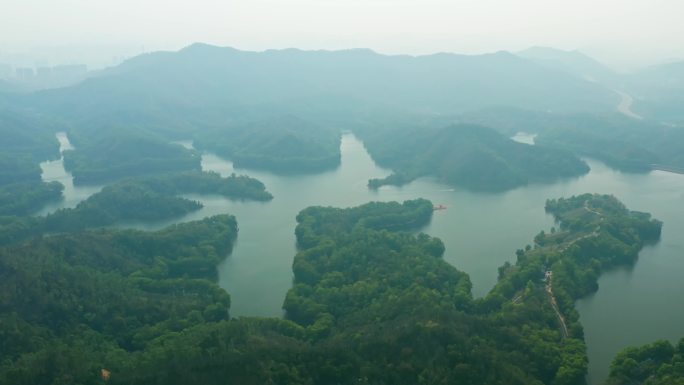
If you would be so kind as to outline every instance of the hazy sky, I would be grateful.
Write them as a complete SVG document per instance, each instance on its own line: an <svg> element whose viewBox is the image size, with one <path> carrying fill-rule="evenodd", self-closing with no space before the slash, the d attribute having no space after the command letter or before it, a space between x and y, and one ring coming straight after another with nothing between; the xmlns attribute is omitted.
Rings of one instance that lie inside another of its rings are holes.
<svg viewBox="0 0 684 385"><path fill-rule="evenodd" d="M614 67L623 69L668 60L684 58L684 0L343 0L199 0L187 1L165 0L0 0L0 50L3 54L22 52L34 53L46 48L51 61L80 60L78 56L103 55L109 60L116 55L131 55L146 50L177 49L197 41L252 50L292 47L307 49L323 48L330 49L365 47L384 53L424 54L440 51L470 53L504 50L514 51L537 45L551 46L566 49L580 49Z"/></svg>

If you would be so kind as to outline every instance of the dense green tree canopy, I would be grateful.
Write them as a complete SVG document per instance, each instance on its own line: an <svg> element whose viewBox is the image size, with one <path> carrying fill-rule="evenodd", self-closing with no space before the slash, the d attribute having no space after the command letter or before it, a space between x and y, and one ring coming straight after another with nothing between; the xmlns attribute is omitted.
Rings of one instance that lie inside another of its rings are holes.
<svg viewBox="0 0 684 385"><path fill-rule="evenodd" d="M548 112L532 111L509 108L499 108L468 113L460 117L461 121L476 123L491 127L509 136L522 132L536 135L535 144L597 159L616 169L630 171L646 171L656 168L671 168L680 170L684 168L684 156L681 150L684 145L684 127L651 120L638 120L618 114L563 114Z"/></svg>
<svg viewBox="0 0 684 385"><path fill-rule="evenodd" d="M0 216L15 215L19 216L32 214L49 202L62 199L62 193L64 186L57 181L48 183L42 182L31 182L17 183L0 186Z"/></svg>
<svg viewBox="0 0 684 385"><path fill-rule="evenodd" d="M294 282L284 301L285 319L265 318L228 319L229 296L215 284L217 263L229 252L238 230L234 217L222 216L176 226L154 233L105 229L39 238L0 249L0 333L3 337L0 361L0 382L23 384L99 383L101 368L111 372L110 384L184 384L188 383L303 384L583 384L587 361L581 326L574 308L574 300L595 289L595 280L604 268L633 261L643 244L658 238L661 224L644 213L631 212L612 196L588 195L547 201L547 209L560 221L558 230L537 235L535 247L517 251L518 261L501 267L499 284L484 299L472 299L469 277L441 259L445 249L441 240L413 232L431 221L432 203L425 200L368 204L352 208L309 207L297 215L297 253L293 261ZM677 365L670 364L660 374L674 377ZM678 362L671 345L663 362Z"/></svg>
<svg viewBox="0 0 684 385"><path fill-rule="evenodd" d="M29 209L35 210L49 198L61 197L61 185L55 182L50 184L30 184L17 188L10 186L0 189L0 205L0 209L11 216L0 217L0 244L17 242L31 236L47 233L80 231L89 228L116 225L126 222L166 220L179 217L202 207L201 203L181 197L182 194L216 194L232 199L257 200L261 201L272 199L272 195L266 191L263 183L250 177L233 175L225 178L216 173L191 171L125 179L108 185L73 208L59 210L44 217L14 216L18 214L26 214Z"/></svg>
<svg viewBox="0 0 684 385"><path fill-rule="evenodd" d="M633 347L625 349L618 354L612 364L609 378L605 385L680 385L684 384L684 337L675 347L668 341L661 340L641 347Z"/></svg>
<svg viewBox="0 0 684 385"><path fill-rule="evenodd" d="M432 176L445 183L477 190L504 190L537 181L551 181L564 177L577 176L587 172L588 168L586 164L568 152L517 143L486 127L471 125L454 125L440 128L426 127L403 130L390 129L384 130L375 130L364 133L365 143L373 159L381 165L393 169L396 173L384 179L374 179L368 182L370 187L376 188L384 184L405 184L420 176Z"/></svg>
<svg viewBox="0 0 684 385"><path fill-rule="evenodd" d="M40 182L41 170L38 164L42 161L59 158L59 144L54 135L56 131L62 128L55 118L48 119L40 114L27 113L21 110L0 106L0 156L0 187L7 184L22 182Z"/></svg>
<svg viewBox="0 0 684 385"><path fill-rule="evenodd" d="M75 184L98 184L133 176L148 175L174 171L200 170L200 156L196 151L188 150L177 144L171 144L153 135L147 135L127 130L111 129L103 133L86 131L85 133L79 132L72 136L76 149L64 152L64 164L66 169L72 173Z"/></svg>
<svg viewBox="0 0 684 385"><path fill-rule="evenodd" d="M235 217L217 216L197 222L178 225L153 233L133 231L102 230L36 239L23 244L0 249L0 351L0 382L21 384L96 383L100 368L128 352L143 349L154 339L180 331L198 323L215 322L228 318L229 296L215 284L217 263L229 253L237 233Z"/></svg>

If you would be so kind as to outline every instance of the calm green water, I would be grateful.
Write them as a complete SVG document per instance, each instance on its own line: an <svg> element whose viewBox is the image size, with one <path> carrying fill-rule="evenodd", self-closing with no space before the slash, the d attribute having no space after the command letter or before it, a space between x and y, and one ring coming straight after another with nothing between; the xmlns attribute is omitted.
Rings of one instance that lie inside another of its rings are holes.
<svg viewBox="0 0 684 385"><path fill-rule="evenodd" d="M217 171L224 175L234 172L247 174L263 181L275 198L272 202L249 202L233 201L217 196L187 196L204 203L203 209L179 219L151 224L125 224L137 228L156 229L173 222L188 221L219 213L230 213L237 216L240 230L234 251L219 267L220 283L232 296L231 314L235 316L251 315L278 316L282 314L281 305L292 280L291 265L295 250L295 215L309 205L354 206L370 201L403 200L424 197L449 208L435 213L431 223L422 231L441 238L446 246L445 260L471 276L475 296L484 295L496 282L497 268L506 261L515 261L514 251L525 246L541 230L553 227L553 219L544 212L545 199L588 192L613 193L631 209L650 212L665 223L661 242L644 250L634 269L609 272L600 278L600 292L577 303L584 324L590 362L590 382L595 385L605 378L611 360L617 351L629 345L647 343L659 338L674 340L684 336L684 280L680 279L684 268L684 176L662 172L637 175L617 172L598 162L589 161L592 171L583 177L545 185L532 185L502 193L473 193L421 179L402 188L384 187L377 191L367 190L366 183L369 178L386 176L390 172L375 165L360 142L352 134L342 136L342 164L338 169L321 174L300 176L280 176L256 170L234 170L232 163L210 154L203 155L202 169Z"/></svg>
<svg viewBox="0 0 684 385"><path fill-rule="evenodd" d="M42 174L42 180L48 182L57 181L64 185L63 196L65 198L60 201L51 203L44 207L35 214L39 216L43 216L62 208L73 208L81 201L100 190L103 186L74 186L72 175L64 169L64 161L62 156L59 160L47 161L40 163ZM65 132L56 133L56 137L60 145L60 155L65 151L74 149Z"/></svg>
<svg viewBox="0 0 684 385"><path fill-rule="evenodd" d="M610 363L615 354L625 346L646 344L661 339L677 340L684 336L684 232L684 175L656 171L642 176L622 176L613 193L632 209L651 212L654 216L664 222L662 237L660 242L643 250L637 263L632 269L622 269L606 273L599 280L599 291L590 297L578 301L577 305L584 327L590 361L589 379L591 384L597 384L607 377ZM608 192L610 178L601 185L598 192Z"/></svg>

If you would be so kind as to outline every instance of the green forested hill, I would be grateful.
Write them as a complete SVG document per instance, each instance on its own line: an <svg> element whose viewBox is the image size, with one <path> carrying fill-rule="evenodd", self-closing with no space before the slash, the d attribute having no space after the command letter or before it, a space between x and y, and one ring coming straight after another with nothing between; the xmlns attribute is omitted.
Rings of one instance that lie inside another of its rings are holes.
<svg viewBox="0 0 684 385"><path fill-rule="evenodd" d="M13 183L26 182L39 182L41 174L39 163L42 161L59 158L59 144L54 135L61 126L53 120L43 117L39 114L26 113L16 109L0 107L0 160L0 186Z"/></svg>
<svg viewBox="0 0 684 385"><path fill-rule="evenodd" d="M237 233L236 220L230 216L219 216L192 223L174 226L155 233L106 230L38 239L19 245L0 249L0 347L0 383L20 384L100 383L99 372L102 367L126 357L126 352L143 349L155 338L175 333L198 323L215 322L228 318L229 296L215 284L217 263L229 253Z"/></svg>
<svg viewBox="0 0 684 385"><path fill-rule="evenodd" d="M24 182L0 186L0 216L24 216L32 214L48 202L62 200L62 193L64 186L58 182Z"/></svg>
<svg viewBox="0 0 684 385"><path fill-rule="evenodd" d="M64 167L73 174L75 184L98 184L134 176L156 174L175 171L200 170L200 156L197 152L188 150L177 144L171 144L151 135L146 135L125 130L114 130L97 133L90 133L86 137L82 134L74 136L76 149L64 152Z"/></svg>
<svg viewBox="0 0 684 385"><path fill-rule="evenodd" d="M277 50L250 52L201 44L196 44L176 52L158 52L137 56L114 68L102 71L77 85L12 97L6 105L47 116L65 123L77 149L66 158L77 183L90 183L148 172L191 169L197 166L181 151L171 154L160 144L145 138L146 153L140 153L138 142L141 136L153 135L165 141L193 139L202 147L227 156L239 166L264 168L283 173L312 172L333 168L339 164L339 132L352 126L370 111L433 115L448 114L501 105L556 111L610 111L619 99L611 91L568 73L545 67L506 52L483 55L438 54L425 56L383 55L367 50L321 51Z"/></svg>
<svg viewBox="0 0 684 385"><path fill-rule="evenodd" d="M219 128L210 128L194 134L194 144L197 148L211 151L232 160L235 166L271 170L279 173L290 174L316 172L337 167L340 163L340 141L337 131L290 115L283 115L242 123L228 124Z"/></svg>
<svg viewBox="0 0 684 385"><path fill-rule="evenodd" d="M371 180L368 186L375 187L385 184L403 184L422 176L432 176L445 183L457 186L478 190L503 190L534 182L550 181L565 177L577 176L587 172L588 168L586 164L568 152L517 143L486 127L474 125L454 125L441 128L427 127L405 131L401 130L389 130L364 133L365 144L374 160L379 164L394 170L394 174L382 180Z"/></svg>
<svg viewBox="0 0 684 385"><path fill-rule="evenodd" d="M45 217L42 226L44 231L71 231L110 225L125 221L154 221L175 218L203 207L199 202L180 197L181 194L211 194L220 195L233 199L266 201L272 199L271 194L266 191L263 183L251 177L232 175L223 179L218 173L191 171L182 173L174 173L128 179L106 186L99 192L78 204L75 208L59 210Z"/></svg>
<svg viewBox="0 0 684 385"><path fill-rule="evenodd" d="M30 237L48 233L81 231L86 229L119 224L123 222L152 221L166 220L178 217L201 208L201 203L180 196L184 194L208 194L221 195L229 199L266 201L273 198L260 181L243 175L232 175L223 179L218 173L191 171L180 173L173 173L125 179L106 186L73 208L61 209L44 217L28 217L20 215L33 210L47 198L56 199L61 197L62 186L58 183L50 184L32 184L25 186L10 186L0 189L0 214L5 216L0 216L0 244L15 243Z"/></svg>
<svg viewBox="0 0 684 385"><path fill-rule="evenodd" d="M583 115L577 115L558 119L548 124L547 129L538 135L536 142L549 147L571 151L577 154L594 157L617 169L629 171L646 171L663 167L684 168L684 156L681 151L684 141L684 126L670 126L650 121L638 121L620 116L610 116L606 117Z"/></svg>
<svg viewBox="0 0 684 385"><path fill-rule="evenodd" d="M399 203L372 203L349 209L314 207L303 210L297 217L298 252L294 260L295 281L284 302L287 319L259 318L227 319L229 297L213 283L216 263L229 251L237 230L235 218L224 216L176 226L155 233L103 230L48 237L0 249L0 332L3 336L0 363L0 382L18 384L101 383L100 369L111 371L110 384L185 384L189 383L298 384L582 384L586 367L586 355L572 299L590 292L602 268L631 262L644 242L658 238L660 225L646 214L630 212L611 196L587 195L548 202L547 207L560 221L561 229L535 237L537 247L519 251L517 264L502 267L500 283L487 298L473 300L468 277L441 259L445 248L439 239L397 231L415 229L430 221L433 205L424 199ZM552 269L554 278L544 280L544 269Z"/></svg>
<svg viewBox="0 0 684 385"><path fill-rule="evenodd" d="M507 108L497 108L468 113L459 117L460 121L480 124L491 127L510 137L519 131L536 135L535 144L564 151L569 151L579 156L588 156L602 161L614 168L627 171L648 171L654 168L669 167L677 169L684 168L684 156L681 149L684 145L684 126L666 124L653 120L637 120L618 114L563 114Z"/></svg>

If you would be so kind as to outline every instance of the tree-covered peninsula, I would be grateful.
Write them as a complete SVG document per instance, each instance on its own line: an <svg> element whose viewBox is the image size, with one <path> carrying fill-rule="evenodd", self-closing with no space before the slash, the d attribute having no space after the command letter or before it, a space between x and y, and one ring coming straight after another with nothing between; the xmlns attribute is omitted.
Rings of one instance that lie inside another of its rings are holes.
<svg viewBox="0 0 684 385"><path fill-rule="evenodd" d="M6 210L9 215L4 217L0 216L0 244L16 242L26 238L46 233L69 232L119 224L123 222L148 222L165 220L176 218L201 208L202 203L182 197L183 194L220 195L229 199L265 201L272 199L272 195L267 191L263 183L256 179L246 176L233 174L227 177L221 177L218 173L194 171L125 179L108 185L73 208L61 209L44 217L15 216L23 209L35 206L35 200L46 194L38 195L41 190L34 190L24 195L23 199L17 199L16 194L12 195L16 201L0 195L0 210ZM58 191L61 198L61 185L57 183L53 188L60 187ZM5 189L0 189L1 194Z"/></svg>
<svg viewBox="0 0 684 385"><path fill-rule="evenodd" d="M183 194L208 194L221 195L231 199L267 201L273 198L260 181L243 175L233 175L223 178L218 173L191 171L180 173L173 173L154 176L126 179L107 186L72 209L63 209L47 216L44 221L45 231L68 231L110 225L125 221L157 221L177 217L202 208L201 203L179 196Z"/></svg>
<svg viewBox="0 0 684 385"><path fill-rule="evenodd" d="M566 199L548 200L545 209L554 216L559 225L547 232L541 231L534 239L534 244L518 250L516 264L505 263L499 270L499 282L479 304L485 309L500 309L502 318L525 322L530 318L544 321L553 334L545 334L523 326L519 330L528 336L526 340L554 342L547 352L544 360L555 373L544 382L556 384L582 384L586 373L587 363L582 325L574 305L577 299L598 290L597 280L601 273L621 265L629 265L635 262L642 247L647 243L657 241L660 237L662 223L652 218L646 213L630 211L612 195L585 194Z"/></svg>
<svg viewBox="0 0 684 385"><path fill-rule="evenodd" d="M223 384L227 383L270 384L583 384L586 371L586 352L573 300L595 290L597 275L613 266L633 262L641 246L659 238L661 224L644 213L631 212L612 196L588 195L547 201L547 208L559 221L558 228L535 236L535 245L518 251L516 263L502 266L499 283L486 298L473 299L469 277L443 260L444 246L439 239L415 232L431 220L433 203L422 199L400 203L372 203L352 208L309 207L298 214L296 233L298 251L293 261L294 282L284 301L285 318L227 318L228 296L210 281L215 278L215 265L230 247L236 227L230 216L177 226L157 233L106 230L48 237L0 249L0 260L7 275L0 283L3 287L1 332L10 337L0 363L0 383L99 383L104 368L111 384ZM41 312L29 311L32 301L38 301ZM77 272L93 279L67 279ZM44 284L35 285L37 273Z"/></svg>
<svg viewBox="0 0 684 385"><path fill-rule="evenodd" d="M0 186L0 216L6 216L10 215L23 216L32 214L41 208L47 203L61 200L64 187L61 183L55 181L51 182L26 182L16 183Z"/></svg>
<svg viewBox="0 0 684 385"><path fill-rule="evenodd" d="M154 135L118 129L103 132L77 131L71 136L77 149L64 152L64 167L73 174L75 184L100 184L114 181L129 177L152 175L162 173L197 170L201 169L201 160L198 152L186 149L179 145L170 143Z"/></svg>
<svg viewBox="0 0 684 385"><path fill-rule="evenodd" d="M392 169L395 173L383 179L371 179L368 184L370 188L377 188L383 185L403 185L421 176L431 176L444 183L474 190L504 190L534 182L549 182L565 177L579 176L588 172L589 168L585 163L569 152L536 146L531 146L515 142L491 129L483 126L462 124L438 128L426 127L404 130L389 129L364 132L362 136L370 154L379 165Z"/></svg>

